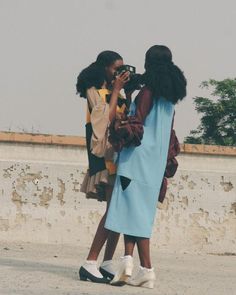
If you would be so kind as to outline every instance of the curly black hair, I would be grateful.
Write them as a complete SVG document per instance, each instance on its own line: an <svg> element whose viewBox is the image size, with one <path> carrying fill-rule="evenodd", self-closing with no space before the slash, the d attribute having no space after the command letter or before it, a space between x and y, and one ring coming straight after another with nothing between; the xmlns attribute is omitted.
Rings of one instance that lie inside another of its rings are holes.
<svg viewBox="0 0 236 295"><path fill-rule="evenodd" d="M101 88L103 84L106 79L106 76L105 67L112 65L116 60L122 60L123 58L117 53L116 52L107 50L100 53L97 57L96 61L94 62L84 69L81 72L78 76L76 86L77 94L80 94L80 96L86 98L86 90L92 87Z"/></svg>
<svg viewBox="0 0 236 295"><path fill-rule="evenodd" d="M156 97L163 97L175 104L186 96L186 91L187 81L182 71L172 61L172 54L169 48L163 45L154 45L146 52L145 67L145 72L143 75L143 82L152 92Z"/></svg>

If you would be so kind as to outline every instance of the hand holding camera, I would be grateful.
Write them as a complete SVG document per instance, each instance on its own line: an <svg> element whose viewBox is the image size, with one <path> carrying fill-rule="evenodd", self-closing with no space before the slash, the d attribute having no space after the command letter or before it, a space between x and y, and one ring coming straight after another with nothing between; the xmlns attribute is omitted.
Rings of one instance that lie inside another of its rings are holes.
<svg viewBox="0 0 236 295"><path fill-rule="evenodd" d="M119 91L123 88L124 88L124 85L129 81L130 77L130 73L126 71L127 72L122 72L115 76L115 79L113 85L113 89Z"/></svg>
<svg viewBox="0 0 236 295"><path fill-rule="evenodd" d="M114 78L120 77L126 74L127 73L129 73L129 77L125 82L122 88L124 88L125 93L132 93L133 91L141 89L142 85L142 75L136 73L136 69L134 66L128 65L122 65L122 66L118 68L114 75Z"/></svg>

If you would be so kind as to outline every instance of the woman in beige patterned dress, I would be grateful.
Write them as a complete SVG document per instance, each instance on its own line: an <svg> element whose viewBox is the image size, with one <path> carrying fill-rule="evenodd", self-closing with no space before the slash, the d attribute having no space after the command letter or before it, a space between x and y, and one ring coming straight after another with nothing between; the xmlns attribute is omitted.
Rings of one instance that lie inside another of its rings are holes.
<svg viewBox="0 0 236 295"><path fill-rule="evenodd" d="M112 267L112 258L118 242L119 234L111 232L103 227L104 225L116 175L116 165L113 163L114 151L112 147L108 142L108 128L110 123L118 113L128 112L130 101L119 94L124 85L129 79L129 73L127 72L120 74L114 79L115 72L123 63L123 59L118 53L111 51L104 51L98 55L97 60L80 73L77 80L77 92L82 97L87 99L86 136L87 151L89 166L82 184L80 191L85 193L87 198L94 198L100 201L107 201L106 211L99 224L86 261L80 268L79 273L81 280L88 280L99 283L107 283L114 277L114 271ZM107 242L103 262L99 269L97 267L97 258L106 241Z"/></svg>

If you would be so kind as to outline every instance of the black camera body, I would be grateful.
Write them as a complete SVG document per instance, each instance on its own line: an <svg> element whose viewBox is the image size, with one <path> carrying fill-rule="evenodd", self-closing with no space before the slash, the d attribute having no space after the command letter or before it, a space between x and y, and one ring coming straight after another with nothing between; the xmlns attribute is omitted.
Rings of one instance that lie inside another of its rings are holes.
<svg viewBox="0 0 236 295"><path fill-rule="evenodd" d="M124 86L125 93L126 92L131 92L136 90L140 90L142 86L142 75L136 73L136 69L134 66L128 65L123 65L119 67L115 73L114 76L115 77L127 71L131 72L130 73L130 79Z"/></svg>
<svg viewBox="0 0 236 295"><path fill-rule="evenodd" d="M116 76L128 71L130 72L130 76L131 76L136 73L136 68L134 66L128 65L124 65L120 66L117 70L114 75L116 78Z"/></svg>

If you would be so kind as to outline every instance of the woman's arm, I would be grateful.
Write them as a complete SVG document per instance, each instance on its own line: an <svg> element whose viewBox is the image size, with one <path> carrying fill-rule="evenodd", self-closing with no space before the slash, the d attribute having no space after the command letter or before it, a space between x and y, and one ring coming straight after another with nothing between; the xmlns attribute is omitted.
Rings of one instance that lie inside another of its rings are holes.
<svg viewBox="0 0 236 295"><path fill-rule="evenodd" d="M128 71L117 76L115 80L114 80L112 93L111 94L111 98L109 104L110 112L109 110L109 115L110 123L116 116L116 110L118 97L122 88L123 88L126 82L128 81L130 73Z"/></svg>
<svg viewBox="0 0 236 295"><path fill-rule="evenodd" d="M87 90L87 97L88 101L91 111L90 118L92 126L93 132L91 140L91 151L95 156L101 157L105 155L106 148L108 135L108 129L110 122L116 117L116 112L117 102L120 90L121 90L129 77L129 73L128 72L118 75L114 82L110 101L108 104L105 100L105 103L95 87L92 87Z"/></svg>
<svg viewBox="0 0 236 295"><path fill-rule="evenodd" d="M151 91L147 88L145 87L141 89L138 95L135 100L136 108L135 112L135 116L144 124L146 118L152 108L153 104L153 99Z"/></svg>
<svg viewBox="0 0 236 295"><path fill-rule="evenodd" d="M104 148L107 140L108 134L108 127L110 122L109 117L109 105L106 101L105 103L95 87L92 87L87 90L87 97L90 109L90 120L92 127L93 132L92 134L90 148L91 146L91 152L95 155L99 157L103 157L105 152Z"/></svg>
<svg viewBox="0 0 236 295"><path fill-rule="evenodd" d="M139 93L135 100L136 108L135 115L131 115L127 117L124 121L120 120L120 121L113 120L110 126L110 133L109 140L112 145L116 151L120 151L123 147L136 146L140 145L143 135L143 125L147 116L152 108L153 104L153 100L151 91L145 87L139 92Z"/></svg>

